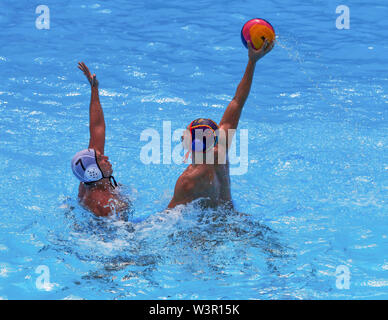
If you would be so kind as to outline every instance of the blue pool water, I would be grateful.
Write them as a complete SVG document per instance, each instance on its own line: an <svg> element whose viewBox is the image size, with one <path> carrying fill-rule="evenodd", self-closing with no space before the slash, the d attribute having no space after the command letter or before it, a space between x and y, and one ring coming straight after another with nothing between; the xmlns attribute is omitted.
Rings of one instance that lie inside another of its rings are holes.
<svg viewBox="0 0 388 320"><path fill-rule="evenodd" d="M23 1L0 1L0 161L1 165L0 208L0 299L388 299L388 293L388 123L388 77L387 73L388 53L388 5L384 0L368 1L270 1L151 0L147 1L44 1L50 10L50 30L40 30L35 27L37 2ZM140 158L141 146L140 133L149 127L162 133L163 121L171 121L172 130L183 128L194 118L207 117L219 121L241 78L247 61L247 52L240 41L240 31L244 21L261 16L272 23L278 35L278 42L273 51L258 63L251 92L238 127L249 131L248 173L231 177L233 199L238 213L199 210L195 204L166 213L175 183L186 164L143 164ZM87 146L89 90L87 82L77 67L77 61L84 61L99 78L101 99L107 125L106 153L112 161L116 179L124 185L123 191L133 200L133 211L127 221L95 218L77 204L77 182L70 169L70 159L75 152ZM336 29L336 7L343 4L350 8L350 29Z"/></svg>

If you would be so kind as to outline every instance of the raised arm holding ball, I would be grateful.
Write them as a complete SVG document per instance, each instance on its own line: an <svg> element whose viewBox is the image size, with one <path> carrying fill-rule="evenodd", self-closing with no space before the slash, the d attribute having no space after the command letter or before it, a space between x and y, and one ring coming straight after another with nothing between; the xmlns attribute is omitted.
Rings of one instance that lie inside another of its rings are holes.
<svg viewBox="0 0 388 320"><path fill-rule="evenodd" d="M235 130L237 128L242 110L250 91L254 72L257 61L271 51L274 45L274 41L261 40L262 45L259 50L254 49L250 38L247 42L249 60L243 77L238 86L234 97L227 107L219 125L209 119L197 119L191 122L182 136L183 147L187 150L186 159L191 152L192 158L192 164L188 166L179 178L176 183L173 197L167 208L173 208L179 205L188 203L199 198L203 198L202 203L207 207L212 207L225 206L228 208L233 208L230 186L229 164L227 155L232 141ZM211 163L206 159L212 159Z"/></svg>

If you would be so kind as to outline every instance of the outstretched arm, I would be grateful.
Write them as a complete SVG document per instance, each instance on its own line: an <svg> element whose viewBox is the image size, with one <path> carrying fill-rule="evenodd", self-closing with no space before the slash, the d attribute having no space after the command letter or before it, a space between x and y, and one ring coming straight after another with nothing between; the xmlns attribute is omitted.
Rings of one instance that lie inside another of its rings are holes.
<svg viewBox="0 0 388 320"><path fill-rule="evenodd" d="M256 62L263 57L272 50L274 44L273 42L269 43L265 41L262 46L259 50L255 50L252 46L251 42L248 41L248 52L249 60L243 77L237 88L236 92L234 97L228 106L221 120L220 125L220 129L224 130L226 135L226 139L227 149L230 147L232 140L234 132L229 132L228 129L237 129L238 124L243 107L248 96L251 88L252 81L255 68Z"/></svg>
<svg viewBox="0 0 388 320"><path fill-rule="evenodd" d="M99 84L95 74L91 75L89 68L82 62L78 64L78 68L84 73L88 80L91 86L91 97L89 113L89 126L90 134L89 147L99 151L102 154L104 154L105 136L105 123L103 111L100 103L99 98L98 86Z"/></svg>

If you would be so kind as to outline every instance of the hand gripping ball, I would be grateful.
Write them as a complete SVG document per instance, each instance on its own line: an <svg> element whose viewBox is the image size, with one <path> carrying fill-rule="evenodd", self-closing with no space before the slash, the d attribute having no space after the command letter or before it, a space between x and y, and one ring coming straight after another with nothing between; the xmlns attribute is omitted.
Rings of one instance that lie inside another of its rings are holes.
<svg viewBox="0 0 388 320"><path fill-rule="evenodd" d="M252 19L245 23L241 31L241 39L245 47L247 48L247 41L251 41L251 42L256 50L260 49L263 44L264 40L271 42L275 40L275 31L270 23L263 19L256 18Z"/></svg>

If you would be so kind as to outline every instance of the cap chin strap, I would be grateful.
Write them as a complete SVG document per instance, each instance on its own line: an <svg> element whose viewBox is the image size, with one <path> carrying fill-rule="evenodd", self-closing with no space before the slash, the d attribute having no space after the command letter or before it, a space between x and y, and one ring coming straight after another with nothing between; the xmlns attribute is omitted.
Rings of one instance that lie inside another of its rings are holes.
<svg viewBox="0 0 388 320"><path fill-rule="evenodd" d="M117 186L118 188L118 185L115 179L112 175L108 177L104 177L103 172L102 174L103 178L108 178L109 180L109 182L112 188L115 189Z"/></svg>
<svg viewBox="0 0 388 320"><path fill-rule="evenodd" d="M104 178L108 178L111 186L114 190L118 185L114 177L111 174L109 177L105 177L103 172L100 167L97 160L97 154L95 150L95 160L98 167L101 173L102 177L100 180ZM97 81L97 85L98 87L98 82L96 78L93 78L93 82L95 80ZM113 184L112 182L113 179ZM93 83L94 85L94 82Z"/></svg>
<svg viewBox="0 0 388 320"><path fill-rule="evenodd" d="M114 190L117 186L118 188L118 184L113 176L112 175L108 177L104 177L104 176L100 179L95 181L85 182L84 183L84 184L89 185L94 184L92 183L97 182L105 178L108 178L111 186Z"/></svg>
<svg viewBox="0 0 388 320"><path fill-rule="evenodd" d="M218 136L215 136L214 139L214 145L210 147L207 150L206 148L202 141L200 141L197 139L195 139L192 143L191 151L190 148L185 154L183 158L183 162L186 163L187 163L188 158L190 155L192 159L192 153L193 151L198 152L206 153L206 152L215 147L218 143ZM195 147L198 142L203 144L203 150L199 151L194 150L196 149Z"/></svg>
<svg viewBox="0 0 388 320"><path fill-rule="evenodd" d="M115 189L118 185L114 177L111 175L109 178L110 185ZM113 180L113 184L112 182Z"/></svg>

